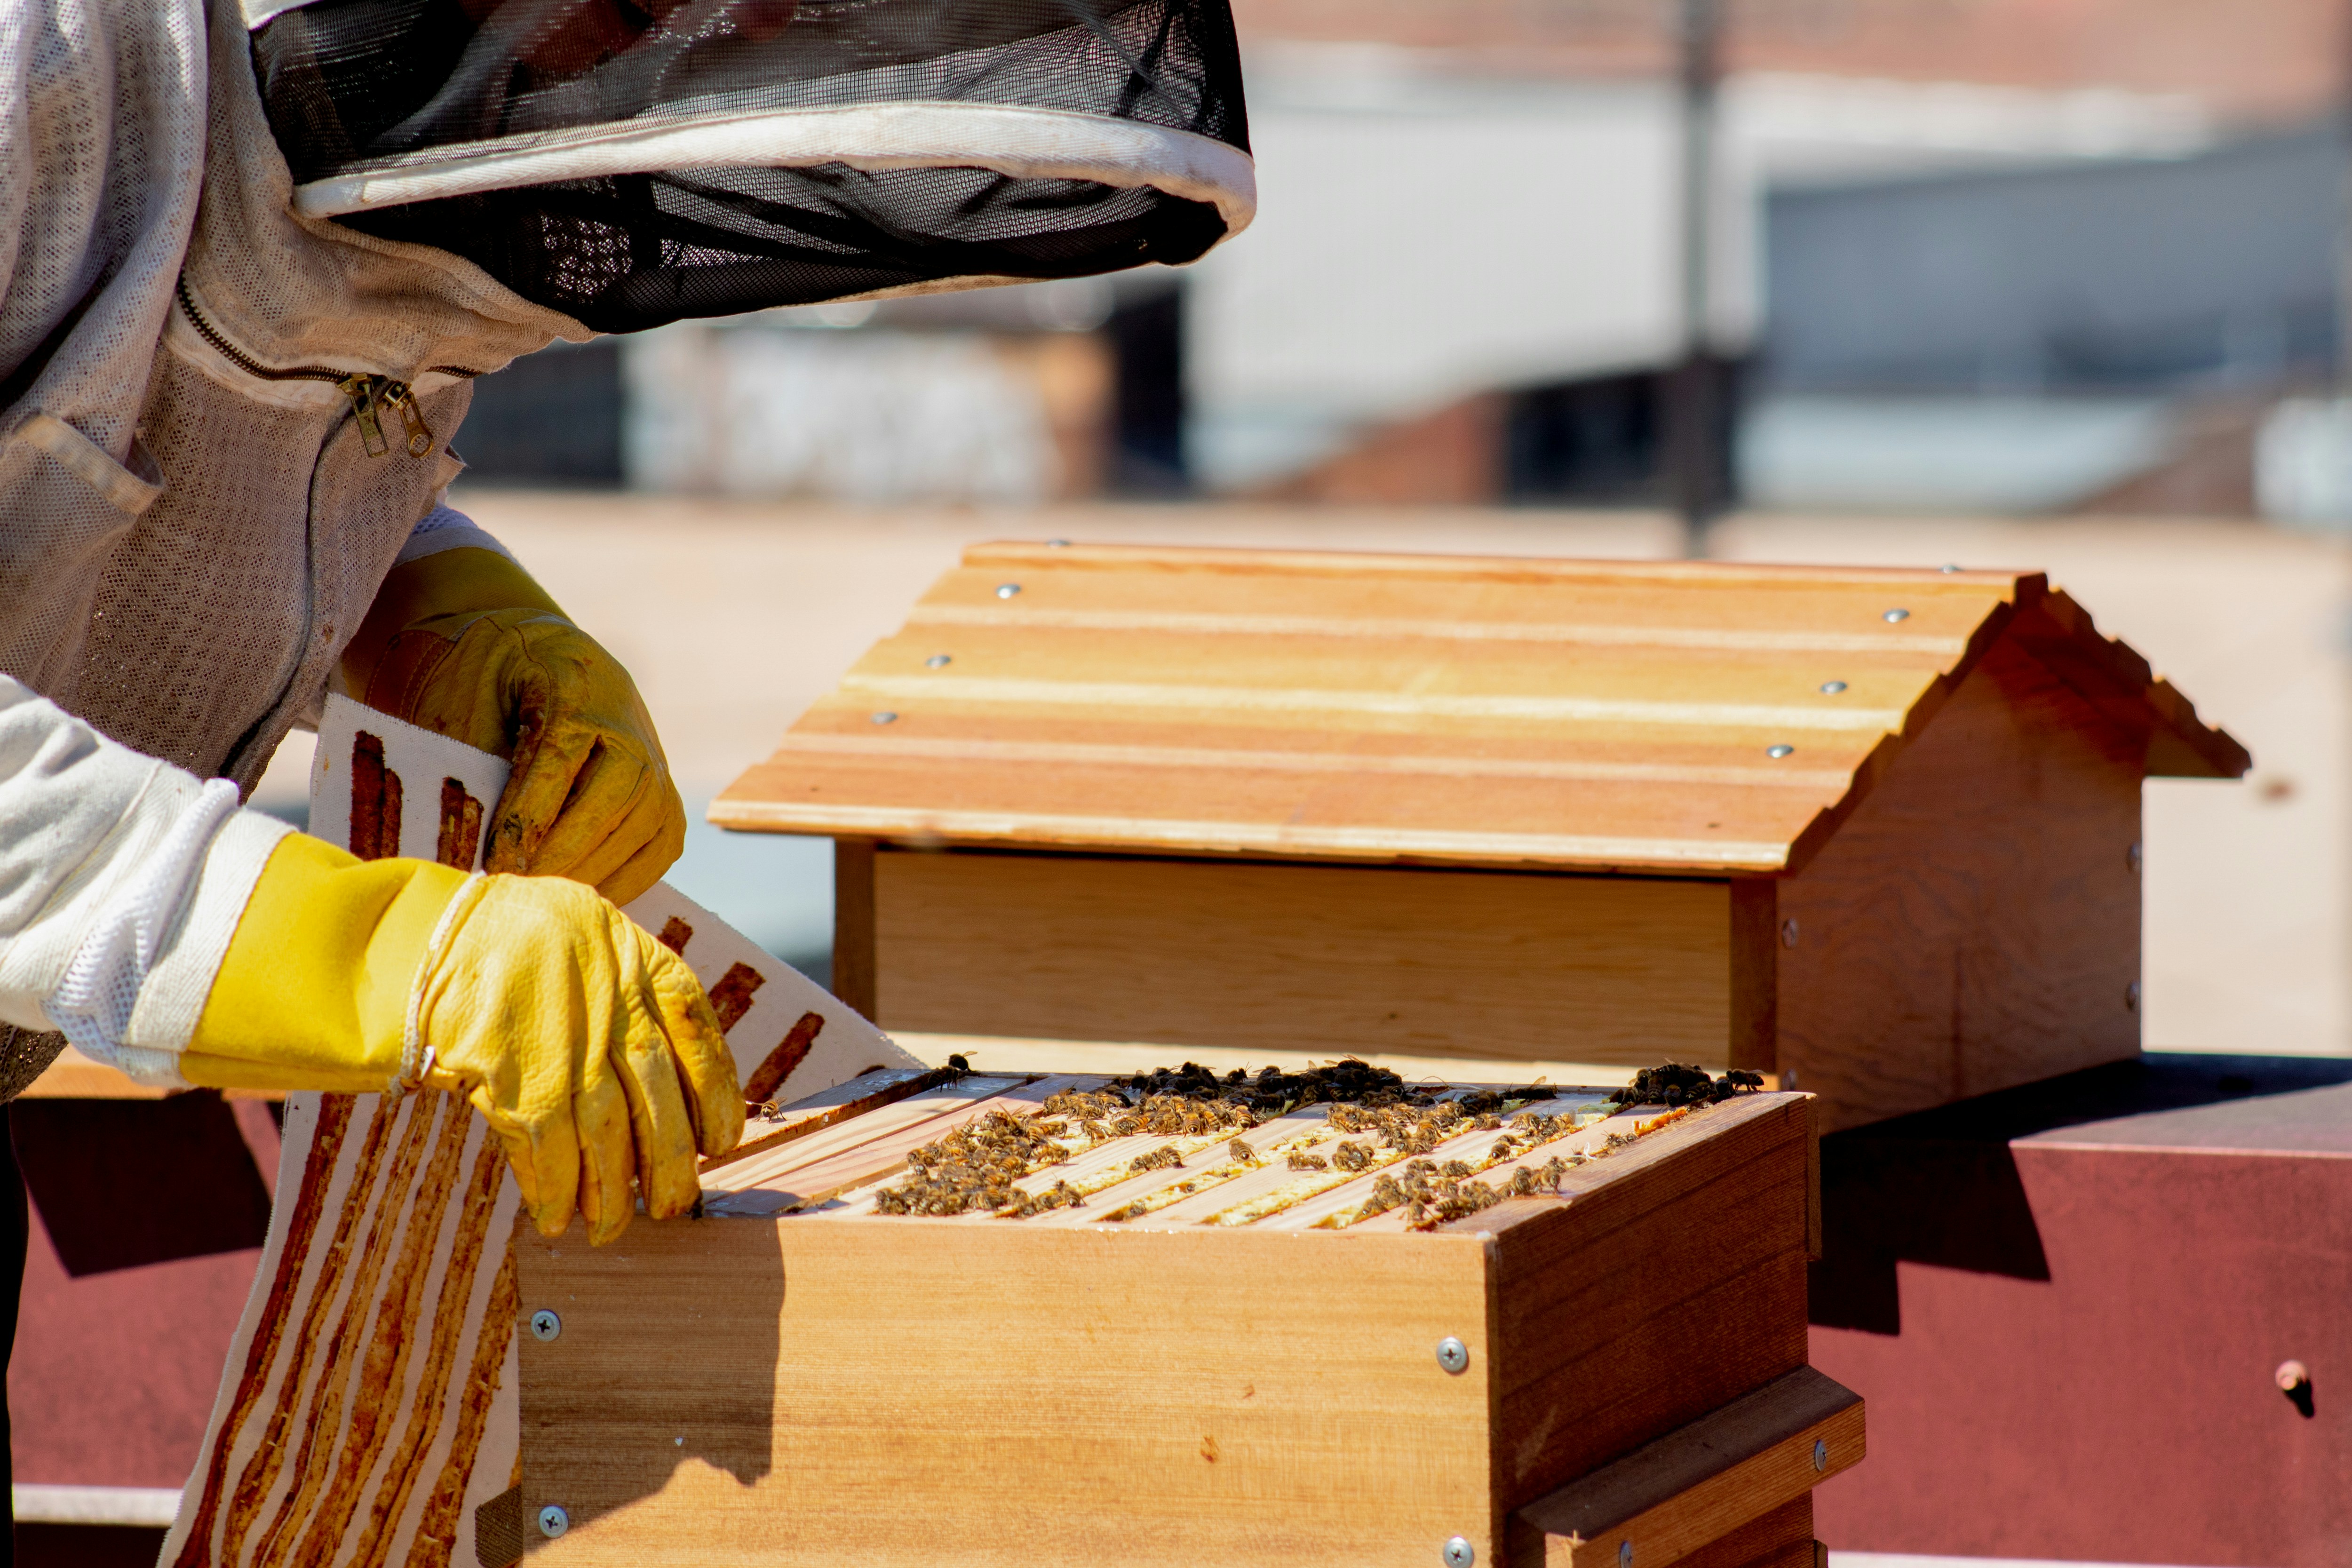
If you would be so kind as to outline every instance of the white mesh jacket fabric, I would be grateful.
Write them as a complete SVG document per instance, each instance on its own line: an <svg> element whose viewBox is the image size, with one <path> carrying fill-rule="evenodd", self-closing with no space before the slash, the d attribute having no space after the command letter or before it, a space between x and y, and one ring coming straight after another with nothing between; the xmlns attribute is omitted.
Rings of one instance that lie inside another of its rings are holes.
<svg viewBox="0 0 2352 1568"><path fill-rule="evenodd" d="M458 468L446 448L470 400L470 381L431 367L488 373L559 336L585 340L577 322L520 300L467 261L294 215L289 174L259 109L238 5L192 0L0 0L0 671L137 753L249 789L289 728L319 707L331 669L410 532ZM32 822L0 767L0 867L23 855L82 854L80 895L130 900L112 911L61 901L0 940L56 956L42 922L79 933L186 929L205 886L251 889L265 828L213 834L207 870L174 881L181 907L157 928L151 883L121 880L110 857L154 853L202 796L181 789L147 790L120 810L94 800L62 835ZM428 455L367 454L349 401L331 383L256 375L251 366L363 373L409 382L436 439ZM156 985L138 943L100 936L82 981L85 998L115 995L127 974L142 1000ZM47 989L12 989L0 957L0 1019L38 1028ZM0 1029L0 1100L42 1049ZM99 1004L76 1024L100 1048L121 1010ZM169 1031L145 1036L166 1058L122 1061L168 1075ZM174 300L184 269L186 293L210 326L210 338ZM211 973L235 925L211 931ZM158 1013L194 1029L193 1011Z"/></svg>

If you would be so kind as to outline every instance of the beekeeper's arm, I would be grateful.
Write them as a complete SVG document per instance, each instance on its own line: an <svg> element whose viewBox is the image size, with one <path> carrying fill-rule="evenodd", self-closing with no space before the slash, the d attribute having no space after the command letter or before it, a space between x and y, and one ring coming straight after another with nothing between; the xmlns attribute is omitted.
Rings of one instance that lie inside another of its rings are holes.
<svg viewBox="0 0 2352 1568"><path fill-rule="evenodd" d="M484 862L488 869L566 877L596 887L615 903L627 903L654 884L684 847L685 815L650 717L625 669L573 623L498 542L445 506L423 522L384 582L342 661L345 688L369 706L509 759L514 769L492 816Z"/></svg>
<svg viewBox="0 0 2352 1568"><path fill-rule="evenodd" d="M0 1022L62 1032L82 1052L151 1084L372 1090L421 1085L465 1093L501 1140L540 1228L560 1233L576 1206L595 1240L617 1235L633 1212L632 1176L656 1218L690 1208L698 1191L694 1155L733 1147L744 1113L731 1058L708 1002L687 966L588 888L564 879L472 876L414 859L365 862L236 805L236 792L116 744L5 675L0 679Z"/></svg>

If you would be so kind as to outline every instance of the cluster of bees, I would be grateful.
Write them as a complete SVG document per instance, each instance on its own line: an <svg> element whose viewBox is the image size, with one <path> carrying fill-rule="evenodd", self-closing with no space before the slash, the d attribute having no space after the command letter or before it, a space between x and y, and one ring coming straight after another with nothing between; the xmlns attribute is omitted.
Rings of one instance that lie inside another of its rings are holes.
<svg viewBox="0 0 2352 1568"><path fill-rule="evenodd" d="M1662 1104L1670 1107L1702 1107L1762 1089L1764 1080L1759 1075L1738 1068L1713 1079L1704 1068L1692 1065L1668 1062L1657 1068L1640 1069L1633 1083L1612 1093L1610 1100L1621 1105Z"/></svg>
<svg viewBox="0 0 2352 1568"><path fill-rule="evenodd" d="M1472 1214L1510 1196L1552 1190L1582 1153L1519 1171L1499 1186L1472 1179L1474 1167L1457 1159L1438 1166L1423 1155L1474 1128L1498 1133L1485 1163L1499 1163L1575 1130L1576 1117L1522 1110L1506 1125L1501 1110L1513 1102L1554 1098L1541 1085L1444 1099L1438 1091L1408 1085L1396 1074L1351 1058L1299 1072L1234 1070L1222 1078L1194 1063L1117 1079L1099 1090L1067 1090L1050 1097L1034 1117L996 1110L909 1153L907 1178L876 1196L881 1214L941 1215L986 1211L1014 1218L1082 1203L1082 1194L1066 1180L1034 1194L1015 1184L1069 1160L1080 1138L1087 1147L1122 1137L1207 1138L1232 1131L1224 1152L1235 1166L1258 1163L1259 1152L1237 1135L1304 1104L1329 1104L1328 1126L1343 1137L1321 1150L1293 1149L1283 1156L1289 1171L1361 1173L1402 1154L1409 1160L1398 1174L1381 1174L1359 1218L1402 1207L1410 1224L1422 1227ZM1643 1072L1633 1089L1612 1097L1624 1103L1703 1104L1758 1087L1754 1075L1729 1073L1719 1083L1699 1069L1672 1064ZM1127 1175L1183 1165L1181 1148L1170 1142L1129 1161Z"/></svg>
<svg viewBox="0 0 2352 1568"><path fill-rule="evenodd" d="M1351 1058L1292 1072L1269 1066L1254 1074L1236 1068L1221 1078L1200 1064L1187 1062L1176 1068L1162 1068L1114 1079L1114 1087L1144 1097L1170 1096L1201 1101L1227 1102L1244 1107L1263 1121L1307 1103L1427 1106L1436 1101L1436 1091L1408 1084L1399 1074Z"/></svg>
<svg viewBox="0 0 2352 1568"><path fill-rule="evenodd" d="M1018 1217L1080 1203L1080 1194L1063 1181L1043 1193L1024 1193L1014 1183L1034 1171L1066 1159L1066 1152L1055 1139L1066 1131L1066 1123L1019 1117L1000 1110L992 1111L908 1153L908 1178L900 1185L877 1194L877 1212L890 1215L950 1215L974 1211L994 1211Z"/></svg>

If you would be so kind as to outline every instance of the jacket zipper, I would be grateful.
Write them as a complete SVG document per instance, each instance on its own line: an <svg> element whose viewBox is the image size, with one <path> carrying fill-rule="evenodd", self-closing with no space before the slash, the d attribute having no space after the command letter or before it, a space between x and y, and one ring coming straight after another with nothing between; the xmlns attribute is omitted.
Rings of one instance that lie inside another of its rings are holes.
<svg viewBox="0 0 2352 1568"><path fill-rule="evenodd" d="M179 303L195 330L210 345L251 375L270 381L308 380L332 384L350 399L366 455L385 456L391 448L383 426L385 412L400 419L404 447L412 458L424 458L433 450L434 439L409 384L392 377L315 366L278 369L263 365L232 343L197 310L184 275L175 289ZM461 366L429 366L427 372L470 379L482 374Z"/></svg>

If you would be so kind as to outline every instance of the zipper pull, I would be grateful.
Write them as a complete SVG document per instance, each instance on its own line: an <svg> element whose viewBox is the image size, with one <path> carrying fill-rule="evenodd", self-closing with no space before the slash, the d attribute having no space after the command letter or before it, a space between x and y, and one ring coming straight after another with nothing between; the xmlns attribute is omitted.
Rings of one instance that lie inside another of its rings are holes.
<svg viewBox="0 0 2352 1568"><path fill-rule="evenodd" d="M410 457L420 458L429 454L434 448L434 436L425 420L412 388L405 383L391 382L386 384L381 400L391 406L400 416L405 435L405 447Z"/></svg>
<svg viewBox="0 0 2352 1568"><path fill-rule="evenodd" d="M376 406L379 395L379 378L362 373L352 374L339 384L339 389L352 399L354 418L361 435L365 454L372 457L385 456L390 448L383 430Z"/></svg>

